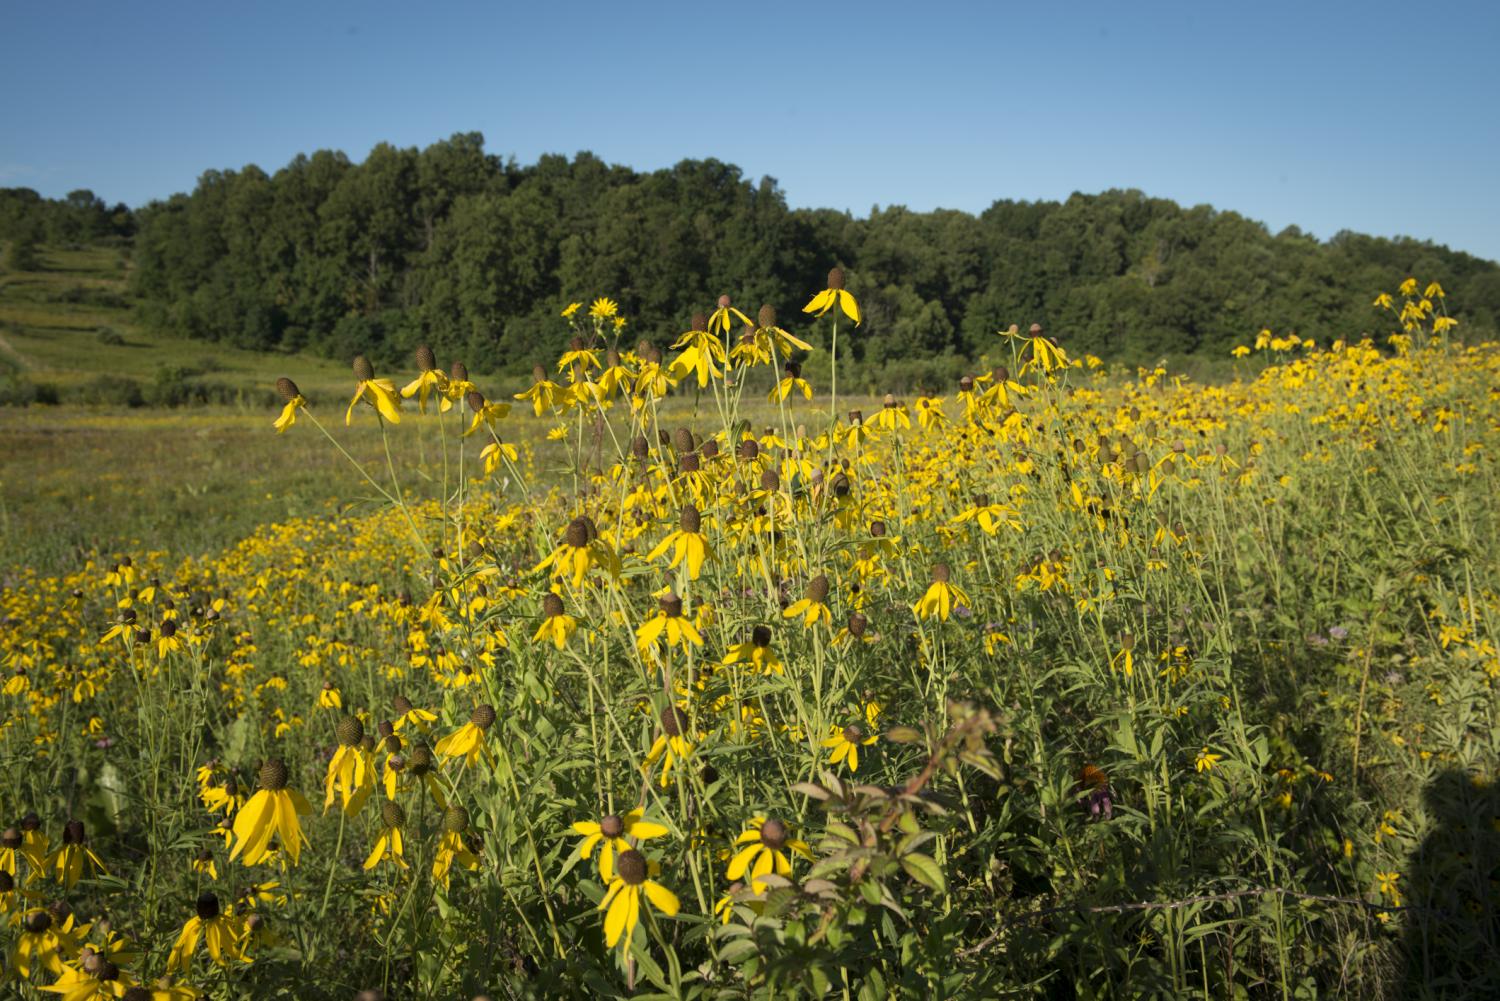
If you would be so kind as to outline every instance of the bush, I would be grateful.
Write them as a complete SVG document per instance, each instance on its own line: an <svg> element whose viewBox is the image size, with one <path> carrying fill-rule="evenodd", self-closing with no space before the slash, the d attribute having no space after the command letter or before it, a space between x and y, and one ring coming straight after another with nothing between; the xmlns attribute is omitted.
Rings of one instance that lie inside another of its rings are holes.
<svg viewBox="0 0 1500 1001"><path fill-rule="evenodd" d="M146 401L141 385L135 380L127 377L111 375L101 375L66 394L68 401L92 405L138 407L143 406Z"/></svg>
<svg viewBox="0 0 1500 1001"><path fill-rule="evenodd" d="M22 376L0 378L0 406L56 405L59 401L59 393L57 387L50 383L35 383Z"/></svg>
<svg viewBox="0 0 1500 1001"><path fill-rule="evenodd" d="M99 327L96 337L99 343L103 345L116 346L121 346L125 344L125 339L118 331L109 326Z"/></svg>

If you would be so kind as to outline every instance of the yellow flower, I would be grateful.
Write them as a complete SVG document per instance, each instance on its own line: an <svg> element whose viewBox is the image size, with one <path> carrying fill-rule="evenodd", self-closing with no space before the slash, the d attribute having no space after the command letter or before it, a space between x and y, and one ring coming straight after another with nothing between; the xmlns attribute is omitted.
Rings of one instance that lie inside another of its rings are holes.
<svg viewBox="0 0 1500 1001"><path fill-rule="evenodd" d="M54 873L65 888L71 889L84 874L85 868L100 873L107 874L107 870L95 853L87 847L84 826L82 822L75 819L68 822L64 827L62 843L46 860L43 870Z"/></svg>
<svg viewBox="0 0 1500 1001"><path fill-rule="evenodd" d="M648 554L647 560L657 560L671 548L673 554L668 567L674 569L686 560L690 580L697 580L705 562L713 556L712 550L701 530L701 517L697 507L687 505L682 508L678 529L667 536Z"/></svg>
<svg viewBox="0 0 1500 1001"><path fill-rule="evenodd" d="M605 935L607 947L614 948L622 939L628 951L635 928L639 925L642 895L666 916L675 916L681 907L678 898L670 891L650 877L658 875L660 870L656 862L647 860L636 850L630 849L620 854L615 874L598 909L605 912Z"/></svg>
<svg viewBox="0 0 1500 1001"><path fill-rule="evenodd" d="M826 575L819 574L810 581L804 597L791 605L783 613L784 618L802 618L804 628L809 628L816 622L821 621L826 625L831 626L831 613L825 602L829 589L829 582Z"/></svg>
<svg viewBox="0 0 1500 1001"><path fill-rule="evenodd" d="M582 304L581 302L572 302L562 310L560 315L564 318L570 318L578 311Z"/></svg>
<svg viewBox="0 0 1500 1001"><path fill-rule="evenodd" d="M668 648L688 644L701 647L703 638L692 622L682 616L682 599L670 591L659 599L659 611L642 624L636 631L638 649L645 653L654 649L658 641L665 638Z"/></svg>
<svg viewBox="0 0 1500 1001"><path fill-rule="evenodd" d="M618 306L615 301L607 297L600 297L595 299L590 308L588 314L591 318L604 319L616 316L618 311Z"/></svg>
<svg viewBox="0 0 1500 1001"><path fill-rule="evenodd" d="M419 371L418 377L403 388L400 395L405 399L419 394L419 412L425 414L428 397L435 394L440 402L440 409L445 413L452 405L452 401L447 394L448 382L446 375L437 368L433 353L427 345L422 345L417 348L415 356Z"/></svg>
<svg viewBox="0 0 1500 1001"><path fill-rule="evenodd" d="M533 642L539 643L551 641L558 650L565 649L569 638L577 628L577 620L564 612L562 600L557 594L550 592L543 597L542 608L545 614L542 622L533 636Z"/></svg>
<svg viewBox="0 0 1500 1001"><path fill-rule="evenodd" d="M1397 884L1401 874L1394 872L1386 872L1382 871L1375 873L1378 891L1385 898L1394 906L1401 906L1402 898Z"/></svg>
<svg viewBox="0 0 1500 1001"><path fill-rule="evenodd" d="M206 891L199 896L196 905L197 913L185 923L176 940L169 955L166 969L169 974L177 970L187 970L201 940L207 949L211 960L222 967L232 960L245 959L243 948L246 929L243 922L232 914L232 910L221 911L220 902L214 893Z"/></svg>
<svg viewBox="0 0 1500 1001"><path fill-rule="evenodd" d="M685 762L695 748L685 734L689 721L685 713L673 706L661 713L661 732L654 741L642 765L643 770L648 772L660 761L662 765L660 785L665 788L669 783L671 772L678 762Z"/></svg>
<svg viewBox="0 0 1500 1001"><path fill-rule="evenodd" d="M787 848L811 860L811 851L804 842L790 838L786 825L779 820L755 817L748 822L747 829L736 839L735 846L743 846L732 858L726 875L731 882L750 875L752 891L758 894L764 892L765 885L759 878L771 873L785 877L790 875L791 867Z"/></svg>
<svg viewBox="0 0 1500 1001"><path fill-rule="evenodd" d="M371 870L383 860L389 860L403 869L409 868L408 863L403 859L404 843L402 830L406 821L405 812L399 804L391 800L381 803L381 829L371 852L363 864L364 870Z"/></svg>
<svg viewBox="0 0 1500 1001"><path fill-rule="evenodd" d="M357 386L346 413L346 425L351 424L354 407L363 399L376 409L381 416L392 423L400 423L400 399L396 394L395 385L388 379L375 379L372 365L365 356L359 355L354 359L353 368L357 381Z"/></svg>
<svg viewBox="0 0 1500 1001"><path fill-rule="evenodd" d="M862 320L856 300L844 287L845 277L842 269L836 266L828 273L827 288L816 294L810 302L803 308L803 312L810 313L820 317L831 309L836 306L858 326Z"/></svg>
<svg viewBox="0 0 1500 1001"><path fill-rule="evenodd" d="M297 409L306 407L306 401L295 383L289 379L284 377L277 380L276 388L284 403L280 416L273 422L273 426L278 434L283 433L295 423Z"/></svg>
<svg viewBox="0 0 1500 1001"><path fill-rule="evenodd" d="M370 754L363 748L364 726L355 716L343 716L336 727L339 744L330 761L325 781L325 813L338 796L342 799L343 809L347 816L355 817L376 786L374 762Z"/></svg>
<svg viewBox="0 0 1500 1001"><path fill-rule="evenodd" d="M1195 761L1195 770L1200 773L1207 771L1211 771L1223 757L1219 754L1210 752L1207 746L1204 746L1197 755Z"/></svg>
<svg viewBox="0 0 1500 1001"><path fill-rule="evenodd" d="M260 788L236 814L233 825L235 844L230 854L231 861L242 856L245 865L257 865L270 854L270 844L273 837L278 838L281 846L291 857L293 864L298 863L301 847L308 843L297 816L312 813L312 807L301 794L287 788L288 769L281 759L271 759L262 766L259 776Z"/></svg>
<svg viewBox="0 0 1500 1001"><path fill-rule="evenodd" d="M446 888L449 884L451 868L456 864L469 871L477 870L480 860L467 846L464 839L469 827L469 817L466 808L455 804L446 808L443 820L443 833L434 859L432 871L433 878Z"/></svg>
<svg viewBox="0 0 1500 1001"><path fill-rule="evenodd" d="M862 728L856 724L843 727L832 726L830 737L824 740L820 746L832 749L829 762L836 765L846 761L852 774L857 772L859 747L873 745L878 741L878 735L874 732L876 721L881 711L876 703L868 703L865 708L866 721L872 732L867 736Z"/></svg>
<svg viewBox="0 0 1500 1001"><path fill-rule="evenodd" d="M469 720L451 734L438 742L434 748L435 753L442 757L451 759L465 758L470 766L474 765L484 748L484 739L485 733L497 718L493 706L486 704L479 704L471 713Z"/></svg>
<svg viewBox="0 0 1500 1001"><path fill-rule="evenodd" d="M637 808L623 816L612 814L605 816L600 822L586 821L574 822L571 826L574 832L585 837L578 847L578 856L583 859L590 859L595 848L600 846L599 873L606 884L614 879L614 857L630 850L631 846L626 837L639 842L666 835L669 831L664 825L643 821L644 808Z"/></svg>
<svg viewBox="0 0 1500 1001"><path fill-rule="evenodd" d="M923 619L931 618L935 615L942 621L947 621L954 609L960 606L972 609L972 603L967 593L950 582L950 571L947 565L939 563L931 567L931 584L921 599L912 608L917 617Z"/></svg>

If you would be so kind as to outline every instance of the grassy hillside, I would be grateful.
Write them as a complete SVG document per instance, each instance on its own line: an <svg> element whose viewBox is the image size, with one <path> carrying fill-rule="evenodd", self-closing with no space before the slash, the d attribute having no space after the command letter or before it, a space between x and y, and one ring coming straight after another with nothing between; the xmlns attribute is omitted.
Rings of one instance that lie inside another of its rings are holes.
<svg viewBox="0 0 1500 1001"><path fill-rule="evenodd" d="M130 264L120 249L97 246L78 249L44 248L39 271L0 271L0 387L9 384L12 397L19 392L18 385L34 387L43 399L121 405L135 402L128 389L135 387L140 402L152 402L154 392L169 382L202 389L206 399L257 408L266 402L270 387L278 376L295 368L305 389L331 392L348 383L346 367L325 359L241 350L208 342L175 338L149 332L135 323L125 294ZM8 402L5 389L0 388L0 402Z"/></svg>

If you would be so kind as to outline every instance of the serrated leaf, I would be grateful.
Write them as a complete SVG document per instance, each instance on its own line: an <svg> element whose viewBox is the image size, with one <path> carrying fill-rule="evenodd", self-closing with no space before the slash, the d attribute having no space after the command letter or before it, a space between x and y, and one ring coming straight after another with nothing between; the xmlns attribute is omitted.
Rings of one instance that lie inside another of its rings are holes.
<svg viewBox="0 0 1500 1001"><path fill-rule="evenodd" d="M939 892L945 892L945 879L941 868L935 860L929 856L921 853L912 853L901 857L900 862L901 866L914 880Z"/></svg>

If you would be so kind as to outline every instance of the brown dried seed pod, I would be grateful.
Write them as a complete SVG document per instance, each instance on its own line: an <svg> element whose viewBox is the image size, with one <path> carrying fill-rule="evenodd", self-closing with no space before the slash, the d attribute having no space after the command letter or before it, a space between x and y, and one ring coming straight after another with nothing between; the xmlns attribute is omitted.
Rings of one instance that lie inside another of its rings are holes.
<svg viewBox="0 0 1500 1001"><path fill-rule="evenodd" d="M467 831L470 821L468 812L464 807L457 805L450 805L445 812L443 819L443 827L446 832L456 834L461 834Z"/></svg>
<svg viewBox="0 0 1500 1001"><path fill-rule="evenodd" d="M774 469L765 469L760 476L760 485L764 490L771 491L775 491L779 490L781 484L779 475Z"/></svg>
<svg viewBox="0 0 1500 1001"><path fill-rule="evenodd" d="M353 359L352 366L353 373L357 381L361 382L365 382L374 378L374 373L372 363L362 354L357 356Z"/></svg>
<svg viewBox="0 0 1500 1001"><path fill-rule="evenodd" d="M938 563L931 566L931 580L936 583L946 583L950 581L951 577L951 572L949 566L945 563Z"/></svg>
<svg viewBox="0 0 1500 1001"><path fill-rule="evenodd" d="M701 456L705 459L711 459L716 458L719 454L719 445L716 439L708 439L701 444L699 451Z"/></svg>
<svg viewBox="0 0 1500 1001"><path fill-rule="evenodd" d="M692 317L691 322L691 331L696 332L706 332L708 316L701 312L695 312Z"/></svg>
<svg viewBox="0 0 1500 1001"><path fill-rule="evenodd" d="M284 402L290 402L297 397L301 395L300 390L295 382L289 378L285 377L281 377L276 380L275 387L278 394Z"/></svg>
<svg viewBox="0 0 1500 1001"><path fill-rule="evenodd" d="M968 393L972 392L974 385L974 380L972 376L964 375L959 379L959 388L961 392Z"/></svg>
<svg viewBox="0 0 1500 1001"><path fill-rule="evenodd" d="M769 646L772 637L772 633L770 627L763 624L755 626L752 631L752 642L756 647L765 648Z"/></svg>
<svg viewBox="0 0 1500 1001"><path fill-rule="evenodd" d="M750 461L756 459L759 454L759 444L753 439L744 439L739 444L737 448L737 454L739 458L746 461Z"/></svg>
<svg viewBox="0 0 1500 1001"><path fill-rule="evenodd" d="M762 825L759 832L761 842L767 847L778 851L785 846L788 835L787 829L782 821L772 818L765 821Z"/></svg>
<svg viewBox="0 0 1500 1001"><path fill-rule="evenodd" d="M646 459L649 453L649 444L644 436L640 435L636 435L631 442L631 452L633 457L637 459Z"/></svg>
<svg viewBox="0 0 1500 1001"><path fill-rule="evenodd" d="M622 880L629 885L639 885L645 882L648 868L644 855L634 849L629 849L619 854L615 862L615 868Z"/></svg>
<svg viewBox="0 0 1500 1001"><path fill-rule="evenodd" d="M459 361L454 361L450 367L450 379L457 381L465 382L469 381L469 373L465 364Z"/></svg>
<svg viewBox="0 0 1500 1001"><path fill-rule="evenodd" d="M681 597L671 591L659 598L659 609L669 617L676 617L682 615L683 602Z"/></svg>
<svg viewBox="0 0 1500 1001"><path fill-rule="evenodd" d="M679 463L679 470L684 473L697 472L701 469L701 461L700 456L696 453L689 453L681 456Z"/></svg>
<svg viewBox="0 0 1500 1001"><path fill-rule="evenodd" d="M564 605L560 596L552 592L550 592L542 597L541 607L544 614L548 617L555 617L563 614L564 610Z"/></svg>
<svg viewBox="0 0 1500 1001"><path fill-rule="evenodd" d="M691 505L687 505L682 508L679 521L680 528L683 532L694 533L701 533L701 515L697 508Z"/></svg>
<svg viewBox="0 0 1500 1001"><path fill-rule="evenodd" d="M1029 328L1029 332L1030 336L1035 337L1041 336L1043 332L1042 326L1038 323L1032 323Z"/></svg>
<svg viewBox="0 0 1500 1001"><path fill-rule="evenodd" d="M725 294L721 294L717 300L717 307L723 309L727 309L731 304L731 299L729 295Z"/></svg>
<svg viewBox="0 0 1500 1001"><path fill-rule="evenodd" d="M777 311L771 304L763 304L760 308L757 317L758 323L761 328L771 328L775 327L777 320Z"/></svg>
<svg viewBox="0 0 1500 1001"><path fill-rule="evenodd" d="M836 266L829 271L827 278L827 288L834 290L843 290L845 286L845 275L842 268Z"/></svg>
<svg viewBox="0 0 1500 1001"><path fill-rule="evenodd" d="M663 710L660 716L661 727L665 735L669 737L680 737L689 725L689 719L683 711L675 707L670 707Z"/></svg>
<svg viewBox="0 0 1500 1001"><path fill-rule="evenodd" d="M365 734L363 723L356 717L349 714L340 719L336 725L336 734L341 744L347 747L352 747L360 744Z"/></svg>
<svg viewBox="0 0 1500 1001"><path fill-rule="evenodd" d="M587 546L589 541L588 524L581 518L574 518L566 527L564 536L566 544L574 548L581 548Z"/></svg>
<svg viewBox="0 0 1500 1001"><path fill-rule="evenodd" d="M822 602L827 598L829 591L829 580L825 574L818 574L808 583L806 597L815 602Z"/></svg>
<svg viewBox="0 0 1500 1001"><path fill-rule="evenodd" d="M608 838L619 838L624 834L625 828L623 818L616 814L611 814L604 817L600 822L601 833Z"/></svg>
<svg viewBox="0 0 1500 1001"><path fill-rule="evenodd" d="M274 758L266 761L259 770L258 780L260 788L271 792L280 791L286 787L289 773L285 762L279 758Z"/></svg>
<svg viewBox="0 0 1500 1001"><path fill-rule="evenodd" d="M865 634L868 623L867 617L860 613L856 612L850 615L847 624L847 628L850 635L856 638L860 638Z"/></svg>
<svg viewBox="0 0 1500 1001"><path fill-rule="evenodd" d="M485 703L477 706L472 710L469 721L482 730L487 730L496 720L496 711L492 705Z"/></svg>
<svg viewBox="0 0 1500 1001"><path fill-rule="evenodd" d="M679 427L672 434L672 444L678 453L683 454L695 451L695 440L692 431L685 427Z"/></svg>
<svg viewBox="0 0 1500 1001"><path fill-rule="evenodd" d="M381 806L381 818L384 826L392 828L399 828L404 826L406 822L405 810L396 802L392 800L385 800Z"/></svg>
<svg viewBox="0 0 1500 1001"><path fill-rule="evenodd" d="M415 352L415 361L420 371L427 372L436 369L436 361L435 356L431 348L427 344L418 346Z"/></svg>
<svg viewBox="0 0 1500 1001"><path fill-rule="evenodd" d="M465 399L472 413L480 413L486 404L486 399L483 394L476 390L471 390L466 394Z"/></svg>

